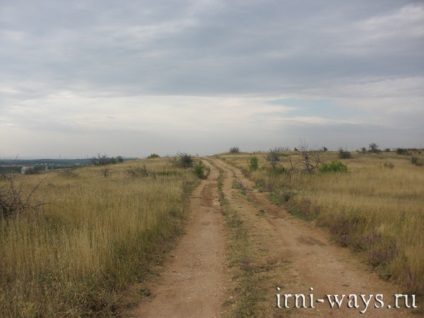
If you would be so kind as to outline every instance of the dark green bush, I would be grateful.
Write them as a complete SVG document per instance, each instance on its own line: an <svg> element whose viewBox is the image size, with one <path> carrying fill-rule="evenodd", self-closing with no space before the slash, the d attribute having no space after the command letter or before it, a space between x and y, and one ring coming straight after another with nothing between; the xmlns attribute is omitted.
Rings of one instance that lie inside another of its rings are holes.
<svg viewBox="0 0 424 318"><path fill-rule="evenodd" d="M401 148L397 148L396 153L399 155L408 155L409 153L408 149Z"/></svg>
<svg viewBox="0 0 424 318"><path fill-rule="evenodd" d="M338 157L341 159L351 159L352 157L351 152L348 151L343 149L344 148L339 148L339 152Z"/></svg>
<svg viewBox="0 0 424 318"><path fill-rule="evenodd" d="M252 171L256 171L259 167L258 158L255 156L254 156L249 159L249 169Z"/></svg>
<svg viewBox="0 0 424 318"><path fill-rule="evenodd" d="M193 157L189 154L185 153L178 153L176 158L173 161L174 165L180 168L189 168L193 167L194 161Z"/></svg>
<svg viewBox="0 0 424 318"><path fill-rule="evenodd" d="M149 159L160 158L160 156L158 155L159 154L153 153L146 158Z"/></svg>
<svg viewBox="0 0 424 318"><path fill-rule="evenodd" d="M231 153L240 153L239 147L235 146L236 147L231 147L229 151Z"/></svg>
<svg viewBox="0 0 424 318"><path fill-rule="evenodd" d="M201 161L199 161L195 163L193 168L194 173L201 179L204 179L205 177L205 167Z"/></svg>

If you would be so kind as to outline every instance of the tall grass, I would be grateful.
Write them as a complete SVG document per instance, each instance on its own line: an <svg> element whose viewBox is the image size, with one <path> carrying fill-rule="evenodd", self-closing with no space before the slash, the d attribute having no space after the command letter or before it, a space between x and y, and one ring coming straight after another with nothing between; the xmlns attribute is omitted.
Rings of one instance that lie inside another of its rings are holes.
<svg viewBox="0 0 424 318"><path fill-rule="evenodd" d="M355 155L353 159L342 161L349 168L347 173L316 173L308 175L295 170L288 172L276 172L269 168L263 156L256 154L260 160L261 169L248 173L263 191L269 191L272 199L282 204L292 213L308 220L315 220L318 225L327 227L337 242L361 252L364 258L386 279L391 279L399 283L403 291L424 294L424 167L411 164L409 158L390 153L375 154ZM223 155L224 159L248 172L248 157ZM281 163L287 168L291 167L289 159L296 161L297 153L288 153L281 157ZM330 162L337 159L337 153L325 153L324 162Z"/></svg>
<svg viewBox="0 0 424 318"><path fill-rule="evenodd" d="M167 243L181 231L185 212L184 193L198 181L192 173L170 166L164 158L152 161L139 161L111 166L109 176L105 178L101 167L88 167L66 172L55 172L38 176L16 176L15 183L24 190L29 191L42 177L43 181L35 196L38 201L49 203L39 208L0 221L0 312L6 317L109 316L120 304L120 291L125 290L130 284L143 278L156 254L166 247ZM176 170L180 173L157 175L153 177L134 177L127 173L128 167L137 168L145 165L147 169L158 171Z"/></svg>

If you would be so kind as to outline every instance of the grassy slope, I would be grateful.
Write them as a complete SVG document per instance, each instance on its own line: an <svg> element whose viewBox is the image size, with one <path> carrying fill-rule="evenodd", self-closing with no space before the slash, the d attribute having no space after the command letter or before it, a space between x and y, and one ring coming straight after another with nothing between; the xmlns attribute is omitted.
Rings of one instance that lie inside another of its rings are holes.
<svg viewBox="0 0 424 318"><path fill-rule="evenodd" d="M110 166L109 177L104 177L104 167L90 167L69 171L30 176L16 176L15 181L24 194L42 179L42 184L35 194L37 200L50 203L35 210L29 210L17 217L0 221L0 311L5 317L9 317L108 316L117 310L120 304L120 293L131 284L144 278L151 264L181 230L185 213L185 196L198 181L191 172L175 168L165 159L138 161ZM177 172L140 177L130 176L127 169L141 171L144 164L148 170L161 171L173 170Z"/></svg>
<svg viewBox="0 0 424 318"><path fill-rule="evenodd" d="M424 292L424 167L413 165L408 156L403 156L392 153L368 154L354 154L353 159L342 160L348 167L348 173L334 173L306 175L295 171L291 174L273 173L265 159L266 154L254 154L259 160L260 169L249 174L264 191L269 191L272 199L284 205L290 212L308 220L315 220L317 224L328 227L336 241L345 246L349 246L361 253L372 266L386 279L395 279L404 291L421 294ZM237 155L220 155L229 162L248 172L250 154L239 154ZM281 156L281 163L286 169L290 167L289 157L295 163L297 156L295 152ZM325 163L337 159L337 153L326 152L322 158Z"/></svg>

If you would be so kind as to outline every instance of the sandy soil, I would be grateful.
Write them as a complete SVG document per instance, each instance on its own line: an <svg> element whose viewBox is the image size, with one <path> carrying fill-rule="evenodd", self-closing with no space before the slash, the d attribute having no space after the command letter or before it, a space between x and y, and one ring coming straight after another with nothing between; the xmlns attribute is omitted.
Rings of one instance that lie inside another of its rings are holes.
<svg viewBox="0 0 424 318"><path fill-rule="evenodd" d="M266 265L268 269L261 277L261 288L265 290L265 308L260 317L419 317L412 314L412 310L388 308L393 305L393 295L402 292L399 288L383 281L347 249L336 246L331 242L328 233L312 224L293 217L282 208L270 202L267 198L267 194L258 192L251 181L245 178L239 170L216 158L204 162L210 166L211 170L208 180L204 180L192 195L191 202L191 218L187 226L186 234L181 240L165 268L163 273L151 289L154 296L146 299L133 313L133 317L225 317L231 309L222 305L233 292L226 256L226 225L219 206L217 184L219 173L217 167L222 171L224 178L223 190L231 208L237 210L249 232L251 249L258 251L257 266ZM288 308L284 308L284 294L305 294L306 306L315 308L295 309L293 297L288 298ZM341 308L330 308L326 295L346 295ZM357 305L351 300L351 308L347 307L349 294L357 295ZM245 189L244 195L233 185L242 184ZM369 304L367 309L360 295L364 295ZM378 297L383 303L376 301L376 294L384 295ZM323 298L323 303L315 301Z"/></svg>

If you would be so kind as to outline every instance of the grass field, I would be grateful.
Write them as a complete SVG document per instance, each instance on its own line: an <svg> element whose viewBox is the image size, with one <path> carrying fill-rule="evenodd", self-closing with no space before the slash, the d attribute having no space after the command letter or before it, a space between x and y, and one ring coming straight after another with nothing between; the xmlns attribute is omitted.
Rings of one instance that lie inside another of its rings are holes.
<svg viewBox="0 0 424 318"><path fill-rule="evenodd" d="M189 170L176 168L166 158L130 162L102 167L90 167L46 173L41 175L17 175L13 178L15 187L25 196L41 181L39 188L34 192L31 203L41 202L45 204L5 219L0 219L0 311L3 317L57 317L106 316L117 311L122 304L121 293L131 284L144 278L150 266L167 249L174 238L181 233L186 211L185 207L187 195L197 183L198 178ZM0 186L6 189L9 185L2 179Z"/></svg>
<svg viewBox="0 0 424 318"><path fill-rule="evenodd" d="M269 192L270 198L279 204L284 205L289 212L304 219L315 222L319 226L325 226L333 235L334 240L343 246L349 246L360 254L383 278L393 280L399 284L403 291L420 294L424 294L424 166L413 164L410 156L399 155L394 152L384 152L376 154L366 153L367 154L353 153L352 159L340 160L337 152L324 152L320 154L322 163L328 163L335 160L341 161L349 170L345 173L322 173L317 171L311 174L300 171L302 165L291 168L302 158L298 152L279 153L278 165L273 170L266 159L267 153L245 154L224 154L219 157L240 168L255 181L259 190ZM258 159L259 169L254 171L250 170L252 156ZM417 153L414 156L418 162L423 161L423 155Z"/></svg>

